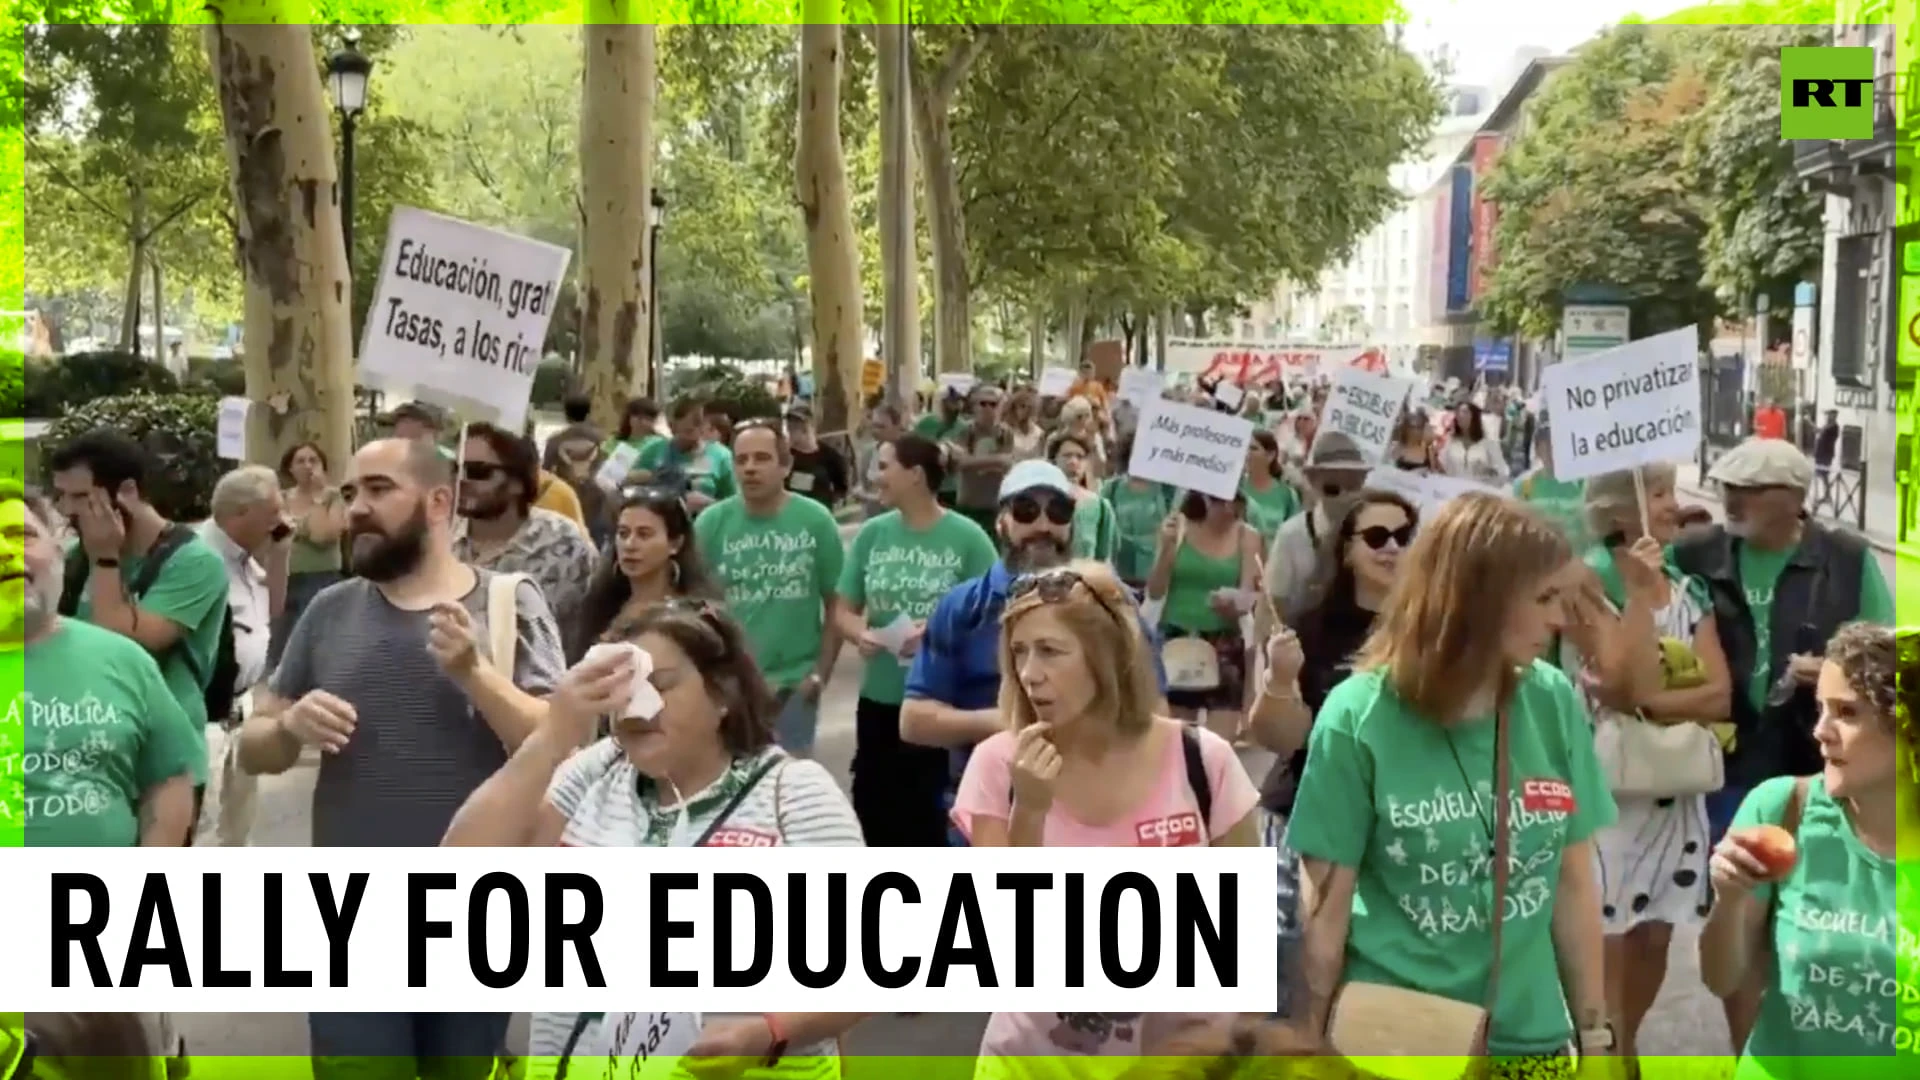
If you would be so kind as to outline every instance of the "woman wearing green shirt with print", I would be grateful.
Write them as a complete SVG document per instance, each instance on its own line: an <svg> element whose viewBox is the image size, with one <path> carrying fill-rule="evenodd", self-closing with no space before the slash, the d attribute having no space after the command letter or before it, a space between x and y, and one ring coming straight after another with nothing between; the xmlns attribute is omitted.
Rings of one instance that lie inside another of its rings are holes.
<svg viewBox="0 0 1920 1080"><path fill-rule="evenodd" d="M876 490L891 510L863 524L851 546L837 586L836 622L843 639L856 643L866 661L856 710L856 747L852 767L852 802L869 847L938 847L946 844L948 824L939 799L948 786L950 758L947 750L910 745L900 739L900 709L905 695L906 665L917 652L927 619L940 599L960 583L987 573L998 559L995 545L979 525L961 513L941 507L936 497L946 470L941 445L913 433L881 446L876 459Z"/></svg>
<svg viewBox="0 0 1920 1080"><path fill-rule="evenodd" d="M1615 818L1614 801L1598 764L1584 709L1567 677L1538 658L1563 624L1563 588L1574 570L1565 537L1536 515L1498 495L1474 493L1453 499L1422 525L1351 676L1329 694L1313 725L1286 842L1302 858L1301 896L1308 1030L1325 1032L1338 994L1357 989L1356 1002L1407 991L1489 1009L1486 1040L1495 1076L1520 1077L1564 1068L1570 1053L1610 1054L1600 893L1590 839ZM1505 848L1509 865L1495 1002L1486 1000L1494 969L1492 852ZM1337 1028L1327 1033L1338 1051L1366 1055L1357 1035ZM1509 800L1498 806L1496 754L1505 755ZM1452 1029L1432 1034L1435 1046L1454 1045ZM1402 1030L1407 1046L1424 1040L1423 1031Z"/></svg>
<svg viewBox="0 0 1920 1080"><path fill-rule="evenodd" d="M1092 450L1087 439L1070 433L1063 433L1053 437L1048 446L1048 457L1075 486L1075 509L1072 527L1072 558L1111 562L1115 546L1116 530L1113 507L1092 486Z"/></svg>
<svg viewBox="0 0 1920 1080"><path fill-rule="evenodd" d="M1277 438L1268 430L1256 430L1249 445L1245 477L1242 482L1241 491L1246 503L1247 520L1260 534L1262 552L1270 549L1280 525L1300 511L1300 500L1294 488L1283 480L1283 465Z"/></svg>
<svg viewBox="0 0 1920 1080"><path fill-rule="evenodd" d="M1551 438L1546 415L1542 413L1537 419L1535 435L1535 459L1537 465L1514 482L1513 490L1516 497L1536 509L1564 531L1575 551L1585 550L1595 539L1588 530L1585 509L1585 480L1562 481L1554 477Z"/></svg>
<svg viewBox="0 0 1920 1080"><path fill-rule="evenodd" d="M1112 509L1114 528L1112 562L1120 579L1136 592L1143 590L1153 564L1160 526L1172 511L1172 493L1165 485L1128 475L1123 472L1104 481L1100 488L1100 496ZM1116 443L1115 464L1122 469L1131 458L1133 435L1127 434Z"/></svg>
<svg viewBox="0 0 1920 1080"><path fill-rule="evenodd" d="M1901 927L1896 903L1900 876L1914 871L1896 861L1901 799L1912 816L1914 714L1911 700L1920 665L1901 661L1892 629L1855 622L1841 629L1827 645L1815 688L1821 713L1813 731L1825 766L1811 777L1779 777L1762 782L1747 795L1709 864L1716 901L1700 938L1700 968L1706 987L1724 998L1739 994L1756 970L1766 979L1761 1006L1735 1072L1736 1080L1784 1080L1824 1073L1837 1057L1848 1059L1836 1074L1875 1078L1916 1075L1914 1003L1920 996L1909 959L1898 955L1912 931Z"/></svg>

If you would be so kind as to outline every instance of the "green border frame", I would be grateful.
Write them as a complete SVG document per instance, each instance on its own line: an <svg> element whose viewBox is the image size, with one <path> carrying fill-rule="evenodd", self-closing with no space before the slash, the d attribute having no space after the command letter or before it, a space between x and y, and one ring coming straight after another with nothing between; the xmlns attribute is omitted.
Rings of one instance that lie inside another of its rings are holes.
<svg viewBox="0 0 1920 1080"><path fill-rule="evenodd" d="M371 24L649 22L672 23L795 23L814 17L866 22L876 5L864 0L843 3L791 0L320 0L275 3L270 0L233 0L225 5L231 21ZM1006 0L1000 3L921 0L911 5L915 22L1213 24L1354 23L1392 21L1402 14L1394 0ZM156 0L146 3L54 0L46 3L12 5L0 18L0 87L7 105L0 113L0 312L18 312L24 303L23 143L18 100L21 76L21 31L27 21L204 21L197 0ZM1842 8L1895 24L1899 62L1914 72L1920 49L1914 0L1750 0L1694 7L1661 21L1716 24L1833 23ZM311 1074L305 1057L197 1057L192 1071L196 1080L299 1080ZM847 1059L846 1071L855 1076L968 1080L974 1067L968 1057L870 1057ZM1732 1075L1732 1061L1727 1057L1643 1058L1648 1078L1700 1080ZM1920 625L1920 543L1899 546L1895 590L1901 624ZM18 477L26 466L18 418L0 418L0 470ZM1899 123L1901 154L1912 143L1920 80L1909 77ZM0 662L0 694L16 702L23 690L21 664ZM1838 1075L1881 1072L1882 1059L1856 1058L1822 1062ZM1898 192L1904 218L1920 217L1920 194L1908 183ZM19 732L0 719L0 764L18 749ZM1903 891L1899 904L1904 927L1920 922L1920 899ZM1920 406L1911 400L1899 419L1902 430L1920 431ZM1904 958L1900 981L1909 986L1920 983L1919 958ZM11 346L20 327L18 319L0 315L0 341ZM10 799L15 821L21 817L18 786L8 790L0 767L0 799ZM20 833L0 820L0 847L20 845ZM1166 1074L1196 1074L1195 1063L1163 1062ZM1457 1074L1454 1063L1432 1062L1436 1078ZM1898 312L1903 328L1920 316L1920 311L1902 306ZM1066 1075L1067 1061L1027 1063ZM1072 1075L1090 1075L1082 1060ZM18 362L0 350L0 362Z"/></svg>

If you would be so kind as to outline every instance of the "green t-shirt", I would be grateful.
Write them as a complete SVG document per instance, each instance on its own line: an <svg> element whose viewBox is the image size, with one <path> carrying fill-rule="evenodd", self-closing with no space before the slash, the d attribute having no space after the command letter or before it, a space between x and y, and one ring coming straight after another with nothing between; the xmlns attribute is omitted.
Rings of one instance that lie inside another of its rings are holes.
<svg viewBox="0 0 1920 1080"><path fill-rule="evenodd" d="M774 690L781 693L798 685L811 673L820 655L826 610L840 579L846 554L832 513L813 499L787 494L780 509L768 517L752 516L740 496L728 498L707 509L694 520L697 547L724 586L728 608L744 629L758 664Z"/></svg>
<svg viewBox="0 0 1920 1080"><path fill-rule="evenodd" d="M1535 469L1514 482L1513 489L1517 498L1533 507L1549 520L1561 528L1575 551L1583 550L1597 539L1591 536L1585 513L1585 480L1565 481L1556 479L1544 469Z"/></svg>
<svg viewBox="0 0 1920 1080"><path fill-rule="evenodd" d="M202 750L195 769L195 784L206 782L204 725L209 722L201 679L211 677L216 659L224 611L228 603L229 582L222 556L197 535L168 557L151 590L135 600L141 611L170 620L185 629L183 638L158 658L161 673L191 725ZM144 557L122 558L120 573L122 583L129 588L140 577ZM76 604L76 618L90 622L92 579Z"/></svg>
<svg viewBox="0 0 1920 1080"><path fill-rule="evenodd" d="M1112 559L1115 543L1115 526L1112 507L1098 495L1077 500L1071 527L1072 532L1071 555L1077 559L1089 559L1107 562Z"/></svg>
<svg viewBox="0 0 1920 1080"><path fill-rule="evenodd" d="M1263 492L1256 489L1250 481L1242 480L1241 491L1246 500L1246 521L1260 533L1263 551L1271 548L1276 533L1284 522L1299 512L1300 502L1297 494L1291 485L1276 479Z"/></svg>
<svg viewBox="0 0 1920 1080"><path fill-rule="evenodd" d="M1171 509L1171 492L1163 485L1147 481L1138 486L1128 477L1112 477L1104 483L1101 490L1102 496L1113 508L1115 540L1112 558L1117 572L1125 581L1143 582L1151 570L1157 546L1159 528Z"/></svg>
<svg viewBox="0 0 1920 1080"><path fill-rule="evenodd" d="M136 846L139 841L138 805L151 788L185 773L202 780L205 768L204 730L185 715L151 655L130 638L69 618L48 637L27 648L24 690L7 717L7 729L22 731L25 752L18 764L24 779L25 841L30 846Z"/></svg>
<svg viewBox="0 0 1920 1080"><path fill-rule="evenodd" d="M1754 669L1750 677L1747 690L1754 709L1763 709L1770 689L1772 608L1779 579L1798 550L1797 546L1780 551L1765 551L1741 541L1737 546L1737 570L1751 616L1756 645ZM1876 557L1869 551L1863 560L1856 619L1880 625L1893 626L1896 620L1894 601Z"/></svg>
<svg viewBox="0 0 1920 1080"><path fill-rule="evenodd" d="M1894 1062L1906 1061L1901 1073L1915 1075L1915 1032L1920 1029L1920 987L1915 984L1920 942L1913 927L1898 925L1896 861L1873 852L1858 838L1844 810L1826 791L1821 776L1810 777L1797 835L1798 861L1782 883L1756 886L1753 898L1770 906L1767 984L1760 1011L1736 1073L1736 1080L1784 1080L1826 1071L1828 1057L1853 1057L1840 1071L1846 1075L1892 1076ZM1744 798L1732 827L1782 822L1796 780L1790 776L1765 780ZM1902 986L1898 953L1906 952L1906 983ZM1859 1060L1866 1055L1885 1055L1885 1063Z"/></svg>
<svg viewBox="0 0 1920 1080"><path fill-rule="evenodd" d="M1356 674L1334 688L1315 719L1286 842L1299 854L1359 871L1346 953L1346 978L1406 988L1481 1006L1491 958L1490 923L1495 723L1491 715L1445 728L1406 709L1378 670ZM1512 866L1506 903L1500 997L1493 1014L1490 1050L1499 1056L1553 1052L1574 1036L1556 960L1551 923L1563 852L1615 820L1615 803L1597 762L1585 709L1565 674L1538 660L1522 675L1510 712Z"/></svg>
<svg viewBox="0 0 1920 1080"><path fill-rule="evenodd" d="M968 422L964 416L957 416L948 421L936 412L922 415L915 423L912 430L915 434L936 442L946 442L955 438ZM950 469L944 479L940 489L942 493L951 495L958 491L958 469Z"/></svg>
<svg viewBox="0 0 1920 1080"><path fill-rule="evenodd" d="M852 544L837 586L838 595L849 605L864 609L868 628L877 629L890 625L902 616L924 623L940 599L960 583L987 573L998 559L995 546L978 524L961 514L947 511L926 530L913 531L895 510L864 523ZM886 705L903 702L907 671L898 657L884 651L866 660L860 696Z"/></svg>
<svg viewBox="0 0 1920 1080"><path fill-rule="evenodd" d="M681 451L671 439L655 436L641 445L634 468L650 472L657 480L665 473L677 472L685 476L690 491L697 492L717 501L734 496L738 490L733 469L733 456L726 446L713 442L704 442L691 454Z"/></svg>

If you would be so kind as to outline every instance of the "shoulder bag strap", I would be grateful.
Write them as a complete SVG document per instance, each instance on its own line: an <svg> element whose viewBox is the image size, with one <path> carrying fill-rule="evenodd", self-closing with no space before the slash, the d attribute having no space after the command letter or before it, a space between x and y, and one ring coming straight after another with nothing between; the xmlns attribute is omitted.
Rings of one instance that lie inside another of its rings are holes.
<svg viewBox="0 0 1920 1080"><path fill-rule="evenodd" d="M695 842L694 847L704 847L735 812L762 779L785 759L782 754L773 754L752 773L742 787L723 808L713 821Z"/></svg>
<svg viewBox="0 0 1920 1080"><path fill-rule="evenodd" d="M1213 795L1199 736L1194 728L1183 725L1181 731L1182 746L1187 780L1194 797L1202 819L1202 834L1212 839L1211 816Z"/></svg>
<svg viewBox="0 0 1920 1080"><path fill-rule="evenodd" d="M1511 844L1511 779L1509 706L1503 702L1496 714L1495 749L1494 820L1491 931L1492 962L1484 996L1488 1029L1491 1029L1497 1005L1502 963L1502 947L1505 901L1509 889Z"/></svg>
<svg viewBox="0 0 1920 1080"><path fill-rule="evenodd" d="M517 588L524 575L497 572L490 578L487 599L487 618L491 661L496 670L511 677L514 669L517 629Z"/></svg>

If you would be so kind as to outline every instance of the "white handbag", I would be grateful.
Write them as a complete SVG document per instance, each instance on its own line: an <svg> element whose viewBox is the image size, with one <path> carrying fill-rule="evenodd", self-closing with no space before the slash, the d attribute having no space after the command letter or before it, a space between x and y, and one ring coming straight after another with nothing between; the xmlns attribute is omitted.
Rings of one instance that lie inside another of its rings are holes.
<svg viewBox="0 0 1920 1080"><path fill-rule="evenodd" d="M1689 721L1666 725L1608 710L1596 710L1595 751L1614 795L1639 798L1673 798L1707 794L1720 790L1725 784L1724 756L1719 740L1707 726Z"/></svg>

